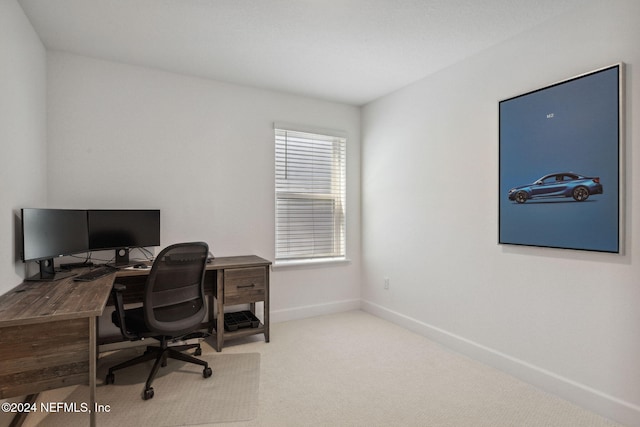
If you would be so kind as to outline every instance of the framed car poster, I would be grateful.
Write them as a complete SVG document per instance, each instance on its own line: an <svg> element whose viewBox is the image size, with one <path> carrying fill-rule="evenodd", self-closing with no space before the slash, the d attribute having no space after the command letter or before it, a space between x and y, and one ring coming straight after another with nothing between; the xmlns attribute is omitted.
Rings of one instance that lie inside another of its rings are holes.
<svg viewBox="0 0 640 427"><path fill-rule="evenodd" d="M507 244L620 253L621 241L622 148L623 90L624 64L620 63L565 80L540 89L510 98L499 102L499 244Z"/></svg>

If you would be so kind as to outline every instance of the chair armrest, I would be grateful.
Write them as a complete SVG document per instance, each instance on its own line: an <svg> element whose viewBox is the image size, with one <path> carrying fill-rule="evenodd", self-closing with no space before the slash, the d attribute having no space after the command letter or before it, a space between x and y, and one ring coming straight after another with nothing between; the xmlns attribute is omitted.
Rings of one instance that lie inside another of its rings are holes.
<svg viewBox="0 0 640 427"><path fill-rule="evenodd" d="M125 290L126 290L126 286L122 284L115 283L112 290L114 290L121 293L122 292Z"/></svg>
<svg viewBox="0 0 640 427"><path fill-rule="evenodd" d="M121 284L114 284L112 290L112 297L114 302L115 308L115 313L117 317L117 322L122 334L124 338L131 340L135 340L139 337L129 333L126 326L125 316L125 312L123 300L123 293L126 289L126 286Z"/></svg>

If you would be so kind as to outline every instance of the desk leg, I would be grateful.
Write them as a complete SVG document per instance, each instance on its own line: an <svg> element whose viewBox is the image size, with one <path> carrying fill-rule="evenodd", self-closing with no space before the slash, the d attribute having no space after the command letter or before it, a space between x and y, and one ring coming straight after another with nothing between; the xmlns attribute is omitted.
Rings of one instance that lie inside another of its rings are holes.
<svg viewBox="0 0 640 427"><path fill-rule="evenodd" d="M216 351L221 352L224 341L224 285L223 281L224 271L218 271L217 276L216 284L217 288L216 290L217 312L216 335Z"/></svg>
<svg viewBox="0 0 640 427"><path fill-rule="evenodd" d="M206 318L209 325L208 330L209 334L212 334L215 328L214 324L215 320L215 314L214 303L215 305L214 299L215 299L213 295L206 295L206 297L208 308L207 318Z"/></svg>
<svg viewBox="0 0 640 427"><path fill-rule="evenodd" d="M97 341L97 324L96 317L89 317L89 379L90 421L91 427L96 427L96 386L97 364L97 347L96 349Z"/></svg>
<svg viewBox="0 0 640 427"><path fill-rule="evenodd" d="M266 282L265 295L263 303L264 332L265 342L269 343L270 337L270 300L269 302L270 294L270 275L268 269L270 267L266 267L267 269L266 278Z"/></svg>
<svg viewBox="0 0 640 427"><path fill-rule="evenodd" d="M17 412L12 421L9 425L9 427L21 427L29 414L28 412ZM37 393L35 394L31 394L25 397L23 403L26 405L31 406L36 404L36 401L39 394Z"/></svg>

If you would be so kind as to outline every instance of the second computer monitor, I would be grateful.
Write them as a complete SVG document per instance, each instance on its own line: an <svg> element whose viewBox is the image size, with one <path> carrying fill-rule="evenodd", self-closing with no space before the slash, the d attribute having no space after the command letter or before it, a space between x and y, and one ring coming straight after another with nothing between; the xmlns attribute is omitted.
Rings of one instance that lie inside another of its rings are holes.
<svg viewBox="0 0 640 427"><path fill-rule="evenodd" d="M97 250L116 249L116 265L129 265L128 248L160 246L160 210L109 210L88 210L89 250Z"/></svg>

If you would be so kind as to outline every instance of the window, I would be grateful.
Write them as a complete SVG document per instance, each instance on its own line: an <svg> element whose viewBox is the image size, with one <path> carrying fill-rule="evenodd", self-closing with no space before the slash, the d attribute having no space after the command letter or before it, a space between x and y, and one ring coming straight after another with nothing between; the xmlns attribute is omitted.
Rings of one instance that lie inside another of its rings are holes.
<svg viewBox="0 0 640 427"><path fill-rule="evenodd" d="M275 145L276 233L276 261L313 260L339 258L343 259L345 255L345 157L346 136L337 133L325 134L300 131L276 125L275 132Z"/></svg>

